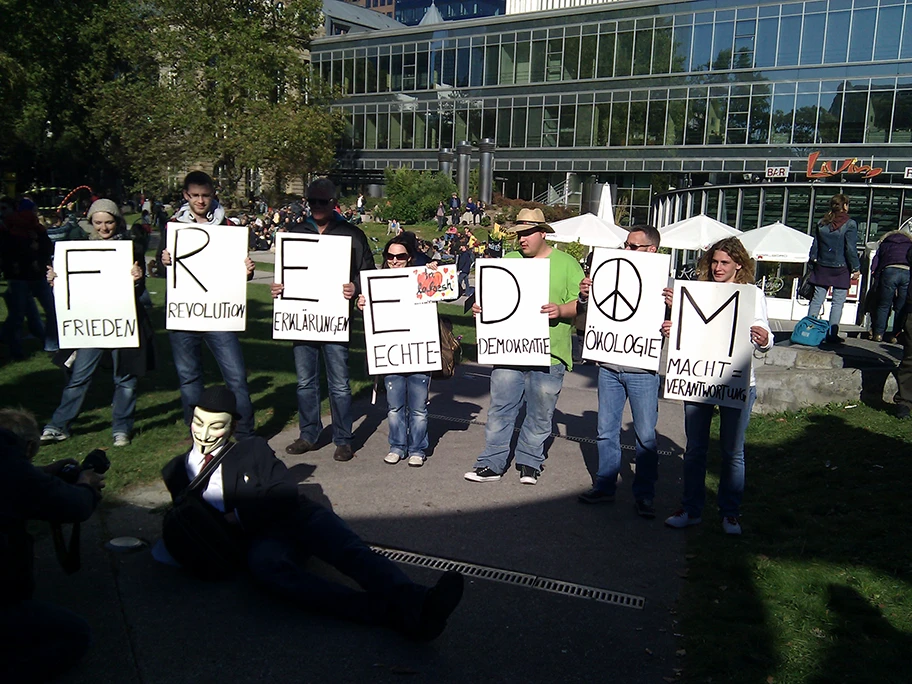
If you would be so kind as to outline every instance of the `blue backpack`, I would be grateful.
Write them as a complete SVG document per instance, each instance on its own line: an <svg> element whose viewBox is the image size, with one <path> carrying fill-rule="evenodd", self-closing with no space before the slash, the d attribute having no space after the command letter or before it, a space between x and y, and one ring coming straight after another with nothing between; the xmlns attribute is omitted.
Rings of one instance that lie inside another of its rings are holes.
<svg viewBox="0 0 912 684"><path fill-rule="evenodd" d="M795 326L790 338L792 343L809 346L819 346L824 340L829 331L829 323L823 320L810 316L806 316L799 321Z"/></svg>

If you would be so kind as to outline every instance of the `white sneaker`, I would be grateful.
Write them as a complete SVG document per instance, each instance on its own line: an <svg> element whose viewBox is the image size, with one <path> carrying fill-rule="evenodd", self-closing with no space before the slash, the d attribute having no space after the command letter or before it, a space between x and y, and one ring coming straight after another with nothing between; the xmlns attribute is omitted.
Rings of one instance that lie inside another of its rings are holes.
<svg viewBox="0 0 912 684"><path fill-rule="evenodd" d="M60 442L66 440L69 436L58 429L47 425L43 430L40 439L41 444L46 444Z"/></svg>
<svg viewBox="0 0 912 684"><path fill-rule="evenodd" d="M743 532L740 523L739 518L735 516L728 516L722 519L722 528L726 534L739 535Z"/></svg>
<svg viewBox="0 0 912 684"><path fill-rule="evenodd" d="M685 510L681 509L676 512L665 520L665 525L674 528L684 528L690 526L696 525L702 522L702 518L698 517L691 517Z"/></svg>
<svg viewBox="0 0 912 684"><path fill-rule="evenodd" d="M396 454L390 451L384 459L384 462L388 464L397 464L403 458Z"/></svg>
<svg viewBox="0 0 912 684"><path fill-rule="evenodd" d="M408 465L411 467L420 467L424 465L425 461L425 457L420 455L413 455L408 458Z"/></svg>
<svg viewBox="0 0 912 684"><path fill-rule="evenodd" d="M125 433L115 433L113 436L113 446L120 447L129 446L131 442L130 437Z"/></svg>

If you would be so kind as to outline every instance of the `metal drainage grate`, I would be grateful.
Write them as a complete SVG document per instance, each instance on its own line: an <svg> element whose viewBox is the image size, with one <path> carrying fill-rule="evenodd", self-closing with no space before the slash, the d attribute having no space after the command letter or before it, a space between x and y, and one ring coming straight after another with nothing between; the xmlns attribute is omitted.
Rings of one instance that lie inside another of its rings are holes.
<svg viewBox="0 0 912 684"><path fill-rule="evenodd" d="M428 418L463 424L469 424L483 426L486 423L473 419L465 419L442 415L429 413ZM552 432L552 436L556 438L565 439L579 443L592 444L597 444L596 440L592 438L580 437L568 435L562 435ZM621 450L635 451L636 446L628 444L621 444ZM657 450L657 453L662 456L671 456L674 454L669 450ZM519 432L519 428L514 428L514 432Z"/></svg>
<svg viewBox="0 0 912 684"><path fill-rule="evenodd" d="M372 545L373 550L393 561L406 564L443 571L457 571L466 576L510 584L624 607L642 610L645 605L644 597L637 596L595 587L567 582L533 575L452 560Z"/></svg>

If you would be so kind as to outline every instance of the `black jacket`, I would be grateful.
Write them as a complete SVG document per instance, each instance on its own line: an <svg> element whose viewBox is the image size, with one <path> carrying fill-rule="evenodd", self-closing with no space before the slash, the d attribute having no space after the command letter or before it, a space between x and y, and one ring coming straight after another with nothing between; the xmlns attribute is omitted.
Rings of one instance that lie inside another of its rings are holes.
<svg viewBox="0 0 912 684"><path fill-rule="evenodd" d="M351 300L354 302L360 292L360 271L375 270L373 254L366 236L362 230L343 219L338 214L334 214L322 235L339 235L351 237L351 250L350 280L355 286L355 297ZM290 226L290 232L297 233L312 233L319 234L319 230L310 218Z"/></svg>
<svg viewBox="0 0 912 684"><path fill-rule="evenodd" d="M30 598L34 590L33 561L33 540L27 531L27 520L43 520L58 523L72 523L86 521L92 514L101 497L88 485L71 485L32 465L26 457L24 444L11 432L0 428L0 551L0 606Z"/></svg>
<svg viewBox="0 0 912 684"><path fill-rule="evenodd" d="M226 511L235 511L243 531L253 535L269 532L280 528L299 508L299 496L297 484L289 478L286 466L276 456L265 440L259 437L250 437L236 444L221 463L225 507ZM162 470L163 479L173 499L183 491L190 482L186 467L188 453L170 460Z"/></svg>

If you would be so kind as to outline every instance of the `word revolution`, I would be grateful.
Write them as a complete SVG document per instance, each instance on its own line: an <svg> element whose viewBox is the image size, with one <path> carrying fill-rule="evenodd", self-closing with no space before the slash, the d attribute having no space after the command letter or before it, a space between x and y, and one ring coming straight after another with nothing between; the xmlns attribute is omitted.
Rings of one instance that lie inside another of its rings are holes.
<svg viewBox="0 0 912 684"><path fill-rule="evenodd" d="M404 365L430 365L438 363L440 355L439 342L435 340L402 344L378 344L374 345L371 352L377 368L393 368Z"/></svg>
<svg viewBox="0 0 912 684"><path fill-rule="evenodd" d="M278 312L274 314L273 329L278 332L295 331L305 331L319 333L338 333L347 331L349 326L349 318L345 316L333 316L301 312Z"/></svg>
<svg viewBox="0 0 912 684"><path fill-rule="evenodd" d="M230 302L224 302L204 303L176 302L168 304L168 318L201 318L216 319L241 318L245 316L246 304L234 304Z"/></svg>
<svg viewBox="0 0 912 684"><path fill-rule="evenodd" d="M117 318L115 319L66 319L62 321L62 329L64 335L95 337L130 337L136 335L137 323L136 319L127 319Z"/></svg>
<svg viewBox="0 0 912 684"><path fill-rule="evenodd" d="M549 337L535 338L511 338L505 339L493 337L487 338L480 338L477 340L479 352L486 354L529 353L540 353L545 354L550 353Z"/></svg>
<svg viewBox="0 0 912 684"><path fill-rule="evenodd" d="M631 335L621 336L613 332L607 332L591 329L585 335L585 349L590 350L596 350L624 354L631 354L641 357L659 358L662 346L662 341L661 337L653 338L647 338Z"/></svg>

